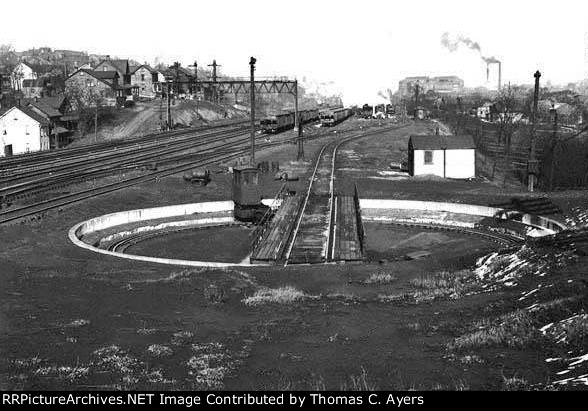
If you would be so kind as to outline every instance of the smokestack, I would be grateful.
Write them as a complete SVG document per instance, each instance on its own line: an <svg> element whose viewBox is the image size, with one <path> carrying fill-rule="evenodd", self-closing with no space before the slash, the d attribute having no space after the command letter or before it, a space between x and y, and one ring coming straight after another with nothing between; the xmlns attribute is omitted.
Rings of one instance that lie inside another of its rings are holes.
<svg viewBox="0 0 588 411"><path fill-rule="evenodd" d="M502 90L501 89L501 63L502 62L498 61L498 91Z"/></svg>

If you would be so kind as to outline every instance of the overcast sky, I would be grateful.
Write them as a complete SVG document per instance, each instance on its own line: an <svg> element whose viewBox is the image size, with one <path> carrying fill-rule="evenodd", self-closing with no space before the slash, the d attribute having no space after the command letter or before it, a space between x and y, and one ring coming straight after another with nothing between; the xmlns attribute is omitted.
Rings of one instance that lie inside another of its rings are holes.
<svg viewBox="0 0 588 411"><path fill-rule="evenodd" d="M293 0L289 1L269 0L207 0L123 1L119 0L83 1L56 0L46 1L29 0L24 3L9 2L2 5L3 18L0 27L0 43L11 44L18 50L43 46L61 49L72 49L131 58L152 63L156 57L170 63L176 60L187 66L197 59L200 66L211 63L214 57L221 66L220 71L234 76L248 76L249 56L257 57L257 76L285 75L313 81L314 85L323 83L323 91L342 93L345 104L360 104L378 101L378 91L390 88L395 91L402 77L417 75L457 75L465 80L467 87L486 85L486 67L477 51L461 46L454 53L441 45L441 36L448 31L454 40L459 35L477 42L483 55L503 61L503 82L532 83L534 70L542 71L542 81L565 83L586 78L588 71L588 0L532 1L495 0L486 2L443 0L400 1L384 0Z"/></svg>

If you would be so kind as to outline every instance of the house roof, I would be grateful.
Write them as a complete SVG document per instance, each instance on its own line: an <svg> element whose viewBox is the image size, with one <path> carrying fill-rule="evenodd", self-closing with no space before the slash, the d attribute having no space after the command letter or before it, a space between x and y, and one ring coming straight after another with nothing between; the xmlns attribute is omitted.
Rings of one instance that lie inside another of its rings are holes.
<svg viewBox="0 0 588 411"><path fill-rule="evenodd" d="M66 101L66 96L64 95L54 95L56 96L45 97L38 100L40 102L44 104L57 110L61 109L64 104Z"/></svg>
<svg viewBox="0 0 588 411"><path fill-rule="evenodd" d="M146 64L142 64L144 65L134 66L130 71L130 73L133 74L138 70L141 68L143 68L147 69L150 73L154 74L158 72L159 71L152 68L152 67Z"/></svg>
<svg viewBox="0 0 588 411"><path fill-rule="evenodd" d="M0 118L5 116L14 109L19 110L29 117L31 118L43 126L48 126L50 123L48 119L37 113L35 111L28 107L20 107L14 106L3 114Z"/></svg>
<svg viewBox="0 0 588 411"><path fill-rule="evenodd" d="M27 107L34 107L36 108L50 118L53 117L58 117L63 116L61 112L39 101L37 102L30 103Z"/></svg>
<svg viewBox="0 0 588 411"><path fill-rule="evenodd" d="M97 70L81 69L96 78L99 79L104 80L113 79L116 77L120 77L116 71L103 71Z"/></svg>
<svg viewBox="0 0 588 411"><path fill-rule="evenodd" d="M23 79L22 82L22 86L23 88L34 87L43 87L45 82L44 83L44 79Z"/></svg>
<svg viewBox="0 0 588 411"><path fill-rule="evenodd" d="M409 146L416 150L435 150L468 149L475 149L476 147L473 137L470 135L411 135L409 142Z"/></svg>
<svg viewBox="0 0 588 411"><path fill-rule="evenodd" d="M128 61L127 59L107 59L109 60L104 60L99 63L97 67L97 68L104 63L109 63L119 72L123 74L127 74L131 70L127 71L127 68L129 68Z"/></svg>
<svg viewBox="0 0 588 411"><path fill-rule="evenodd" d="M115 85L107 80L112 80L116 77L119 77L117 72L111 71L102 71L98 70L98 71L86 69L79 69L71 74L65 81L69 80L76 75L81 72L86 73L107 85L114 89Z"/></svg>
<svg viewBox="0 0 588 411"><path fill-rule="evenodd" d="M53 96L38 98L28 98L22 100L23 106L31 104L39 104L53 109L59 111L63 109L64 104L66 101L66 96L61 94Z"/></svg>

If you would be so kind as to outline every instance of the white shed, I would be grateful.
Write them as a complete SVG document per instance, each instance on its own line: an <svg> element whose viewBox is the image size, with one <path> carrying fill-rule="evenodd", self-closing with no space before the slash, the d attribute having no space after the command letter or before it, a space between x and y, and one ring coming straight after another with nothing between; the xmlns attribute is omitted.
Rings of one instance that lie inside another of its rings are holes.
<svg viewBox="0 0 588 411"><path fill-rule="evenodd" d="M50 146L49 133L50 122L47 119L28 107L13 107L3 114L0 118L0 157L42 150L49 150Z"/></svg>
<svg viewBox="0 0 588 411"><path fill-rule="evenodd" d="M466 179L475 177L475 144L472 136L468 135L411 135L408 147L408 162L410 175L436 175L445 178Z"/></svg>

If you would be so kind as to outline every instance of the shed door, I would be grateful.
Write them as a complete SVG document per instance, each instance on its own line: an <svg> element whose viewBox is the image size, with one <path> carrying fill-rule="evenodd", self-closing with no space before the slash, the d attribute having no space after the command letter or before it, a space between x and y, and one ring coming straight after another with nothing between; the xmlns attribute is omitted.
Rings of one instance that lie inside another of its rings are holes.
<svg viewBox="0 0 588 411"><path fill-rule="evenodd" d="M6 145L4 148L4 155L7 156L11 156L13 155L13 151L11 143L10 145Z"/></svg>

